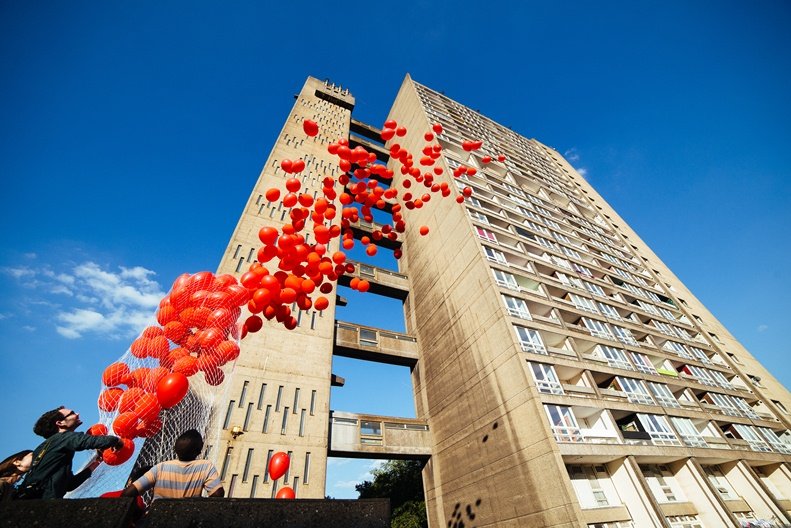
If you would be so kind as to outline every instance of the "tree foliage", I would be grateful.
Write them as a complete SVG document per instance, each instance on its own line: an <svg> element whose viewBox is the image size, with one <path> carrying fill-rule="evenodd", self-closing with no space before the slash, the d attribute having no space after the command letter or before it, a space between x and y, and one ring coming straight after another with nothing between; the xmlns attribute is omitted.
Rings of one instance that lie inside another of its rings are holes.
<svg viewBox="0 0 791 528"><path fill-rule="evenodd" d="M389 498L391 503L392 519L391 528L421 528L427 526L421 473L422 465L421 461L407 460L392 460L387 462L373 472L374 480L355 485L360 499L371 498Z"/></svg>

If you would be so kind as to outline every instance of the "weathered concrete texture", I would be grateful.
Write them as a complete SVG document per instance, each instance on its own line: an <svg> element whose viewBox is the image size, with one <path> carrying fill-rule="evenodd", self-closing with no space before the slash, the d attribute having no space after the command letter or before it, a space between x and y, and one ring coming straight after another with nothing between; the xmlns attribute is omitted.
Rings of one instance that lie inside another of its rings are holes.
<svg viewBox="0 0 791 528"><path fill-rule="evenodd" d="M76 499L72 500L42 500L8 501L0 503L0 528L35 528L58 527L79 528L83 527L100 528L125 528L129 523L132 515L133 499Z"/></svg>
<svg viewBox="0 0 791 528"><path fill-rule="evenodd" d="M281 527L296 528L345 528L349 527L364 528L388 528L390 524L390 507L388 499L340 500L308 499L298 500L245 499L180 499L154 501L150 510L146 527L151 528L196 528L205 527L246 528L260 527L275 528Z"/></svg>

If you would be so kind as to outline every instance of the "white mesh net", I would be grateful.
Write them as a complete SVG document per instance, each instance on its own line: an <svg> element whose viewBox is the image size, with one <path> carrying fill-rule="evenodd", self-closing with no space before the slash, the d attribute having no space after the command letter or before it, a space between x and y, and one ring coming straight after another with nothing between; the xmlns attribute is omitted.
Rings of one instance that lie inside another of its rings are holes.
<svg viewBox="0 0 791 528"><path fill-rule="evenodd" d="M81 487L68 495L73 498L97 496L105 492L123 488L133 470L150 466L175 457L173 446L177 438L187 430L196 429L208 444L220 432L209 433L208 428L215 402L221 399L239 350L242 327L237 321L240 313L239 305L246 302L248 293L230 275L216 276L206 271L193 275L183 275L176 280L170 293L161 301L157 316L159 324L146 328L119 359L105 370L99 398L99 423L89 427L89 434L112 434L134 441L134 453L126 461L113 465L113 458L123 458L119 452L105 451L104 461ZM182 397L178 389L183 387L186 378L189 389ZM177 381L169 386L167 381Z"/></svg>

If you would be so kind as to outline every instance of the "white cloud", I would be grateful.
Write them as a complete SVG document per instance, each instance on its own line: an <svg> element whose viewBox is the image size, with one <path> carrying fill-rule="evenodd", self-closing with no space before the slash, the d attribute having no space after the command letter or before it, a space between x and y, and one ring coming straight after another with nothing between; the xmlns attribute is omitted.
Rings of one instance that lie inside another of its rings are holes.
<svg viewBox="0 0 791 528"><path fill-rule="evenodd" d="M564 152L564 156L568 161L572 163L578 161L579 161L580 157L576 147L572 147L572 148L567 150Z"/></svg>
<svg viewBox="0 0 791 528"><path fill-rule="evenodd" d="M20 328L22 329L29 332L34 332L36 329L37 328L29 325L24 325Z"/></svg>
<svg viewBox="0 0 791 528"><path fill-rule="evenodd" d="M363 481L353 480L349 480L345 481L338 481L334 483L332 487L336 489L354 489L356 485L360 484Z"/></svg>
<svg viewBox="0 0 791 528"><path fill-rule="evenodd" d="M330 466L341 466L349 464L352 460L347 458L341 458L331 457L327 459L327 465Z"/></svg>
<svg viewBox="0 0 791 528"><path fill-rule="evenodd" d="M97 334L112 339L121 339L134 336L143 328L154 321L154 314L160 300L165 294L157 281L153 279L155 272L139 266L128 268L122 266L115 270L101 266L94 262L88 261L74 266L70 271L54 270L47 265L34 268L26 266L3 268L1 271L13 277L26 286L34 286L37 292L47 293L51 297L28 298L23 301L23 310L27 309L37 314L41 320L52 320L56 331L66 339L78 339L87 334ZM54 295L60 295L59 300L69 304L65 306L53 303Z"/></svg>
<svg viewBox="0 0 791 528"><path fill-rule="evenodd" d="M575 169L583 178L587 180L587 178L588 170L584 167L575 167Z"/></svg>
<svg viewBox="0 0 791 528"><path fill-rule="evenodd" d="M757 327L757 331L760 333L764 332L769 329L769 326L765 324L762 324Z"/></svg>
<svg viewBox="0 0 791 528"><path fill-rule="evenodd" d="M2 267L2 272L11 276L16 279L20 279L26 277L31 277L35 275L35 271L33 269L22 267L10 268L12 267Z"/></svg>
<svg viewBox="0 0 791 528"><path fill-rule="evenodd" d="M59 284L60 285L55 285L50 291L54 294L61 294L69 296L73 296L73 292L67 287Z"/></svg>

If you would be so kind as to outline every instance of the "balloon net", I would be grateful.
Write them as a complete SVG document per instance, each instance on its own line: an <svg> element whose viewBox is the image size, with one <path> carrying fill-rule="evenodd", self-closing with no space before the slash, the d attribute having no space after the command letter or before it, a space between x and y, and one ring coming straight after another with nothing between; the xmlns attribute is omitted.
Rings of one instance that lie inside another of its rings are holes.
<svg viewBox="0 0 791 528"><path fill-rule="evenodd" d="M88 434L112 434L123 438L128 444L125 449L103 451L103 462L82 486L69 494L69 498L92 497L125 487L129 478L141 475L144 469L163 461L175 458L173 447L177 438L187 430L195 429L203 436L205 444L216 443L220 431L209 432L208 428L216 401L224 397L225 379L231 374L234 362L239 353L239 340L242 330L237 321L240 311L237 303L246 302L247 292L240 288L233 277L226 275L215 277L212 273L203 272L195 275L184 275L175 282L170 294L163 299L157 314L158 325L148 326L121 357L104 370L98 402L99 422L88 429Z"/></svg>

